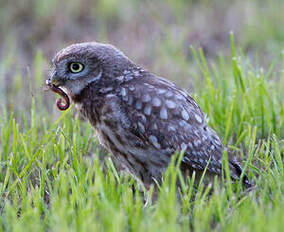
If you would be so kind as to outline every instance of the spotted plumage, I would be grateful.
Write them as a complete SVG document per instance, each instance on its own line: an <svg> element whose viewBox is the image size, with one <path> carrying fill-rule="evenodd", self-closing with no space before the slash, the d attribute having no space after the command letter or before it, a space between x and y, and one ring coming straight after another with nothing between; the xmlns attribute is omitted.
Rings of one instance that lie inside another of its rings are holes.
<svg viewBox="0 0 284 232"><path fill-rule="evenodd" d="M207 176L222 175L222 156L223 146L218 136L207 124L203 112L191 96L171 82L137 66L120 51L111 45L96 43L84 43L72 45L60 51L53 60L54 69L52 73L51 82L65 91L71 98L82 115L87 118L95 129L101 143L121 164L125 169L136 176L148 186L155 181L160 181L164 172L168 165L173 154L177 151L183 151L182 169L185 176L195 171L201 174L207 165ZM232 179L238 180L242 171L241 167L234 158L229 158L229 168ZM84 69L75 71L73 67L80 67ZM244 181L248 186L248 179ZM69 70L72 64L73 70Z"/></svg>

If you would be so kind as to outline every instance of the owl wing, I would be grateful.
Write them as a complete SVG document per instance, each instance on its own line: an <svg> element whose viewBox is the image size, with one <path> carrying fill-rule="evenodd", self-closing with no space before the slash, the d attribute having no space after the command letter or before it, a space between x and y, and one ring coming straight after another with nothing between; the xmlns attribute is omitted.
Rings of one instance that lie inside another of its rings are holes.
<svg viewBox="0 0 284 232"><path fill-rule="evenodd" d="M184 156L182 162L190 168L196 170L204 170L207 165L207 171L220 175L222 171L222 153L223 147L219 138L216 134L207 124L203 113L198 105L190 95L169 81L162 78L150 76L142 78L134 83L125 85L125 91L127 91L127 99L126 110L132 123L131 132L151 146L155 149L160 151L161 156L170 156L177 151L184 151ZM231 177L238 180L239 174L233 164L230 163Z"/></svg>

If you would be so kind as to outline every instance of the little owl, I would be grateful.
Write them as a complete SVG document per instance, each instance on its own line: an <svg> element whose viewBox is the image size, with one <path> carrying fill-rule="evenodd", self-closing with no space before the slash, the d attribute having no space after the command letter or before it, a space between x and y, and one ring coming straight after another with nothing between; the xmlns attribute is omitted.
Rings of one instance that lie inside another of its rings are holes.
<svg viewBox="0 0 284 232"><path fill-rule="evenodd" d="M52 62L54 66L50 78L46 83L56 89L61 89L70 97L81 114L88 119L97 133L100 142L118 161L125 170L138 178L148 187L155 182L160 182L173 154L177 151L183 151L183 157L181 163L181 169L184 175L190 175L195 171L197 180L207 166L205 177L222 176L222 156L223 146L217 134L207 125L204 114L193 98L186 92L170 81L157 76L146 70L139 67L120 51L112 45L93 42L86 43L74 44L58 52ZM233 157L229 157L229 170L232 180L239 180L243 169ZM243 183L248 187L249 181L245 175Z"/></svg>

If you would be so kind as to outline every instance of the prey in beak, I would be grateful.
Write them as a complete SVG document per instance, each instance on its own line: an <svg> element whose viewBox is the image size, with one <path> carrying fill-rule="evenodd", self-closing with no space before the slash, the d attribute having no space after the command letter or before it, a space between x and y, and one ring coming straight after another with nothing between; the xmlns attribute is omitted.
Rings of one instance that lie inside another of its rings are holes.
<svg viewBox="0 0 284 232"><path fill-rule="evenodd" d="M51 78L48 78L50 79L46 80L46 84L47 88L56 93L59 94L62 98L58 98L56 102L56 105L59 110L63 111L68 109L70 105L70 100L67 94L60 88L53 84L52 85ZM65 104L62 103L62 100L63 97Z"/></svg>

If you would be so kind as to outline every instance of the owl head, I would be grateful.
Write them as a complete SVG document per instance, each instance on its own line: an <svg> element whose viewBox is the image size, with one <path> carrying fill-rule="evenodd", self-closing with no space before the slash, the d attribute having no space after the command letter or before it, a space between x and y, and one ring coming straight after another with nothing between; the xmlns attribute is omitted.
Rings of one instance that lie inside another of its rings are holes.
<svg viewBox="0 0 284 232"><path fill-rule="evenodd" d="M106 86L114 82L114 78L118 77L124 70L133 64L123 53L111 45L93 42L88 43L81 43L68 46L57 53L52 61L53 68L52 68L49 81L52 84L63 89L68 95L72 97L78 94L87 86L91 83L94 83L99 86L100 85Z"/></svg>

